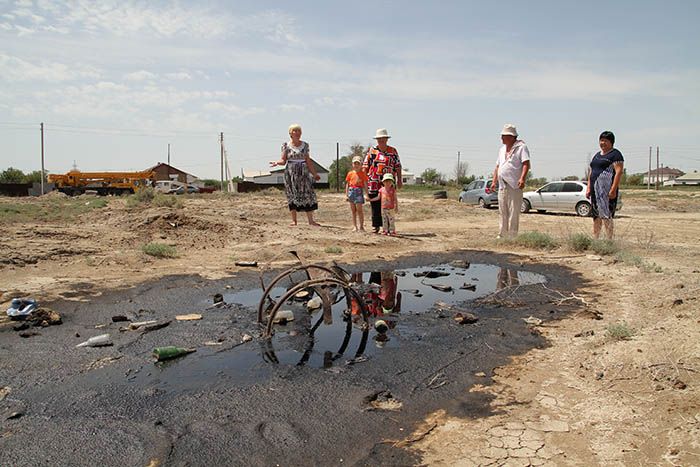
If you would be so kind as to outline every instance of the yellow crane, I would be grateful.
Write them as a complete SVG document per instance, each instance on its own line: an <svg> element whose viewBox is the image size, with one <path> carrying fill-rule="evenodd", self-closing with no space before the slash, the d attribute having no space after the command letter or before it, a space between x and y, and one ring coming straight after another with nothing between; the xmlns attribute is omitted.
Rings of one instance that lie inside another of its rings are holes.
<svg viewBox="0 0 700 467"><path fill-rule="evenodd" d="M65 174L48 174L48 183L55 183L58 190L71 196L78 195L83 193L88 190L94 190L100 195L120 195L133 193L143 188L151 186L155 180L155 172L151 171L131 172L82 172L73 170Z"/></svg>

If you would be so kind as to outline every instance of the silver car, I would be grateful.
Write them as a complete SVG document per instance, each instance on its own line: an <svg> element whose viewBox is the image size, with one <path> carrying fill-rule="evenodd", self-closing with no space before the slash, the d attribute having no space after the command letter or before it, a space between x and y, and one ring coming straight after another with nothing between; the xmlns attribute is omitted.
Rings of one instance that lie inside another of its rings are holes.
<svg viewBox="0 0 700 467"><path fill-rule="evenodd" d="M498 192L491 189L492 179L485 180L475 180L468 185L464 187L459 196L459 202L471 204L477 204L481 207L487 208L498 204Z"/></svg>
<svg viewBox="0 0 700 467"><path fill-rule="evenodd" d="M545 185L536 191L524 192L521 208L521 212L526 213L533 209L541 213L548 211L553 211L574 212L578 215L584 217L590 216L591 212L591 206L590 202L586 197L586 183L578 181L555 181ZM621 207L621 203L619 203L617 208Z"/></svg>

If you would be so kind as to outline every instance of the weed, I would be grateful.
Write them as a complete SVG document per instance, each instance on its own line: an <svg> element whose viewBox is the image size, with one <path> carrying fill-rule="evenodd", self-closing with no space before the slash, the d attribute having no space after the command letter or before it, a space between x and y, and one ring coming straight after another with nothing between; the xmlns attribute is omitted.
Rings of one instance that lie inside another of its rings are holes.
<svg viewBox="0 0 700 467"><path fill-rule="evenodd" d="M589 235L581 233L577 233L568 237L568 244L571 249L577 252L582 252L587 250L592 247L593 239Z"/></svg>
<svg viewBox="0 0 700 467"><path fill-rule="evenodd" d="M617 340L629 340L634 334L634 330L625 322L620 323L616 323L608 325L606 332L607 336L612 339Z"/></svg>
<svg viewBox="0 0 700 467"><path fill-rule="evenodd" d="M177 256L177 252L175 247L166 244L160 243L149 243L144 245L142 249L143 252L148 255L161 258L173 258Z"/></svg>
<svg viewBox="0 0 700 467"><path fill-rule="evenodd" d="M127 200L126 205L128 209L136 209L148 204L158 207L170 207L178 209L181 209L184 205L181 199L177 198L176 195L168 195L156 192L153 188L145 188L130 196Z"/></svg>
<svg viewBox="0 0 700 467"><path fill-rule="evenodd" d="M166 195L161 193L157 193L152 200L152 205L159 207L167 207L182 208L183 204L181 200L174 195Z"/></svg>
<svg viewBox="0 0 700 467"><path fill-rule="evenodd" d="M84 198L52 198L50 199L33 199L29 202L11 202L7 203L0 201L0 223L15 223L41 221L74 221L76 217L95 209L103 208L107 205L108 201L101 198L97 198L86 202Z"/></svg>
<svg viewBox="0 0 700 467"><path fill-rule="evenodd" d="M644 260L641 256L623 250L619 251L615 254L615 258L619 261L629 265L634 266L640 269L645 272L652 272L659 273L663 272L662 267L658 265L654 262L650 263Z"/></svg>
<svg viewBox="0 0 700 467"><path fill-rule="evenodd" d="M549 235L544 233L531 231L533 232L526 232L519 235L515 238L508 241L518 245L529 248L538 249L554 249L558 247L558 243Z"/></svg>
<svg viewBox="0 0 700 467"><path fill-rule="evenodd" d="M135 199L139 203L150 203L154 199L156 195L156 191L152 188L148 187L137 191L131 198Z"/></svg>
<svg viewBox="0 0 700 467"><path fill-rule="evenodd" d="M597 255L605 256L612 255L619 252L620 250L619 246L612 240L607 240L593 239L590 247Z"/></svg>
<svg viewBox="0 0 700 467"><path fill-rule="evenodd" d="M343 252L342 248L341 248L337 246L327 246L324 251L327 253L332 254L342 254Z"/></svg>

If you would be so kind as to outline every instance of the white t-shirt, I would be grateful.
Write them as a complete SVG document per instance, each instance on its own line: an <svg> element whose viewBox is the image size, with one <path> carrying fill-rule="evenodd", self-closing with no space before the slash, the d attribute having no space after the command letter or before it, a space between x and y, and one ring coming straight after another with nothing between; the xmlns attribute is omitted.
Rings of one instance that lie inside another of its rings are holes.
<svg viewBox="0 0 700 467"><path fill-rule="evenodd" d="M514 144L509 154L506 151L506 146L504 145L500 148L497 161L498 169L498 179L499 187L503 188L506 184L512 188L518 188L518 183L522 174L523 163L530 160L530 156L528 148L522 140L518 140Z"/></svg>

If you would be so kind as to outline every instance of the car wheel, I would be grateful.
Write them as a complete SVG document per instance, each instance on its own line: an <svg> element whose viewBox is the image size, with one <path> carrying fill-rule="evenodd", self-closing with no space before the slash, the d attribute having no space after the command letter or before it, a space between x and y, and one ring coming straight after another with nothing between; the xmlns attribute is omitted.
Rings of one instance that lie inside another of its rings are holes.
<svg viewBox="0 0 700 467"><path fill-rule="evenodd" d="M520 211L522 213L526 213L530 211L531 207L531 205L529 201L525 199L522 200Z"/></svg>
<svg viewBox="0 0 700 467"><path fill-rule="evenodd" d="M483 198L479 198L478 200L478 204L480 208L486 208L487 206Z"/></svg>
<svg viewBox="0 0 700 467"><path fill-rule="evenodd" d="M458 199L459 203L463 203L464 202L462 197L460 196Z"/></svg>
<svg viewBox="0 0 700 467"><path fill-rule="evenodd" d="M576 205L576 214L582 217L586 217L590 216L591 212L591 206L588 202L584 201L582 201Z"/></svg>

